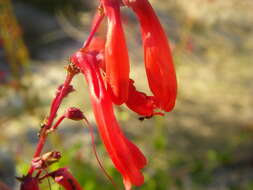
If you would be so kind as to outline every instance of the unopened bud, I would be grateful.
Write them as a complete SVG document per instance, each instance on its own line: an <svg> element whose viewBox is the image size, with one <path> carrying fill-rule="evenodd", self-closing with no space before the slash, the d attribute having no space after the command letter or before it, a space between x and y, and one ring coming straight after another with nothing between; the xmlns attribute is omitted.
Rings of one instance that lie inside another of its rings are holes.
<svg viewBox="0 0 253 190"><path fill-rule="evenodd" d="M39 157L34 158L32 161L32 166L36 169L44 169L56 162L61 158L61 156L60 152L54 151L46 153Z"/></svg>
<svg viewBox="0 0 253 190"><path fill-rule="evenodd" d="M61 168L57 170L48 174L50 176L54 179L54 181L63 187L64 187L65 190L82 190L81 186L71 173L69 172L67 168Z"/></svg>
<svg viewBox="0 0 253 190"><path fill-rule="evenodd" d="M70 108L69 107L65 113L65 117L69 119L77 121L81 120L85 118L82 112L81 110L80 112L80 109L73 107Z"/></svg>
<svg viewBox="0 0 253 190"><path fill-rule="evenodd" d="M30 176L26 176L20 179L21 181L22 179L21 187L20 185L20 190L39 190L39 180L36 178Z"/></svg>
<svg viewBox="0 0 253 190"><path fill-rule="evenodd" d="M61 92L62 91L63 95L63 97L65 97L72 92L75 91L75 90L72 85L67 86L67 87L63 85L61 85L57 88L56 95L57 97ZM62 89L64 86L66 88L64 89L63 90L63 92Z"/></svg>

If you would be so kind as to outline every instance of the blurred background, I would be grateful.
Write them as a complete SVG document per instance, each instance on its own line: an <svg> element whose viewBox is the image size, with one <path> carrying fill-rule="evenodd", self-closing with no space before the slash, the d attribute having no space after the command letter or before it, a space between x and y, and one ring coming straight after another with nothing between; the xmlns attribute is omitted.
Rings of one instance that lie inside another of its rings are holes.
<svg viewBox="0 0 253 190"><path fill-rule="evenodd" d="M253 190L253 62L253 0L235 0L152 0L151 2L159 17L167 33L171 43L178 78L179 90L177 103L175 110L163 117L156 116L151 119L140 121L137 116L125 107L116 108L117 116L125 133L132 140L142 149L149 161L148 166L143 170L146 180L144 186L133 189L159 190ZM66 73L64 67L68 62L69 56L79 48L88 35L92 17L96 8L97 1L79 0L0 0L0 159L0 181L6 184L13 189L17 189L18 185L15 177L26 173L38 140L37 133L40 128L40 124L46 116L56 88L63 82ZM57 150L62 152L63 156L59 163L53 165L50 170L61 167L68 166L81 184L87 190L108 190L114 188L100 170L91 149L91 140L87 129L78 122L64 121L57 132L49 136L46 146L45 151ZM138 23L133 13L126 8L122 8L122 14L131 60L131 75L135 80L139 89L148 91L143 61L143 53ZM94 127L96 127L90 106L86 83L81 75L74 79L73 84L76 90L64 102L60 110L59 115L68 107L73 106L81 108ZM95 129L97 149L106 169L120 185L121 177L113 167ZM52 182L52 190L58 190L59 186ZM41 186L42 190L50 188L46 182ZM106 32L103 28L99 32Z"/></svg>

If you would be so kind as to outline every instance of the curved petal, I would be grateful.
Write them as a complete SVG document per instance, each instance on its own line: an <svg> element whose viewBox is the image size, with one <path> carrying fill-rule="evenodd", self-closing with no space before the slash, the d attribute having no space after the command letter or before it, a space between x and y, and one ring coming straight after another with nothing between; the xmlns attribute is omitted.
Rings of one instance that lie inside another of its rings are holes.
<svg viewBox="0 0 253 190"><path fill-rule="evenodd" d="M128 107L129 108L140 115L147 117L150 117L154 115L163 115L163 114L159 112L155 112L154 110L158 108L158 104L156 100L153 96L147 96L145 93L137 91L134 85L134 81L131 79L130 78L129 89L129 96L127 101L126 104Z"/></svg>

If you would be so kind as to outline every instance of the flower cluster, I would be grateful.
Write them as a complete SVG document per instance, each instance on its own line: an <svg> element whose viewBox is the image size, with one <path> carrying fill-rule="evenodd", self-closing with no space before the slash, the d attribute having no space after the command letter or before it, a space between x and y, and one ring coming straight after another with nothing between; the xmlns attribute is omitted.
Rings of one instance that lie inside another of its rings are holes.
<svg viewBox="0 0 253 190"><path fill-rule="evenodd" d="M176 75L173 64L171 52L166 35L157 17L148 0L137 0L133 1L129 0L125 0L122 2L118 0L101 0L103 12L107 17L108 25L107 35L103 44L103 39L95 39L95 48L90 46L86 46L90 51L95 50L101 54L103 58L102 62L104 62L102 68L106 74L105 75L107 90L114 104L120 105L124 103L131 109L141 115L146 116L151 116L157 113L153 110L160 109L168 112L172 110L175 104L177 89ZM141 28L146 72L150 89L154 96L148 96L142 92L138 92L134 86L134 82L129 77L130 70L128 53L123 29L121 21L120 9L122 3L132 9L136 15L140 23Z"/></svg>
<svg viewBox="0 0 253 190"><path fill-rule="evenodd" d="M38 189L38 178L33 178L32 174L34 170L42 169L55 162L60 158L59 152L52 152L43 157L39 157L47 135L51 132L55 130L64 118L75 120L87 120L81 111L76 108L69 108L61 118L52 126L54 118L63 98L64 98L75 89L69 84L74 75L80 72L84 75L88 85L91 102L99 133L107 151L115 167L123 177L123 182L126 190L130 190L132 185L139 186L144 183L144 178L141 170L146 166L147 162L145 157L138 147L126 138L116 119L113 108L113 104L118 105L124 104L143 118L149 118L155 115L164 115L162 111L167 112L171 111L175 105L177 90L176 74L175 73L171 52L166 35L155 13L148 0L100 0L99 7L94 19L90 34L83 47L70 57L71 64L68 68L68 75L64 84L57 89L56 97L54 99L51 106L50 114L41 131L40 141L29 173L23 180L21 190L25 183L32 185ZM144 93L137 90L132 79L129 78L130 68L128 52L121 17L121 6L126 6L133 10L137 17L140 24L142 36L144 55L144 60L149 87L153 95L149 96ZM66 168L62 168L48 174L40 179L47 177L53 177L57 183L63 186L66 190L81 189L77 182ZM107 32L106 36L95 37L95 33L101 22L105 18L107 18ZM58 156L52 158L52 155Z"/></svg>
<svg viewBox="0 0 253 190"><path fill-rule="evenodd" d="M154 95L149 97L144 93L136 90L133 80L129 78L129 74L130 70L128 53L123 29L121 21L120 9L122 5L122 2L118 0L101 0L101 5L103 12L107 17L108 25L107 35L103 44L103 39L99 38L94 38L92 42L87 46L71 56L71 62L78 67L85 76L89 87L94 113L99 129L100 135L111 158L115 166L122 175L126 190L130 189L132 184L137 185L143 184L144 179L140 170L146 165L146 159L137 147L126 138L120 129L113 112L112 103L119 105L124 103L131 109L140 115L149 117L155 114L161 114L160 112L156 112L155 109L160 109L166 111L171 111L175 104L177 87L176 78L171 53L165 33L151 6L147 0L124 1L123 4L131 8L137 16L141 27L145 60L146 71L150 88ZM105 77L101 76L101 70L105 73Z"/></svg>

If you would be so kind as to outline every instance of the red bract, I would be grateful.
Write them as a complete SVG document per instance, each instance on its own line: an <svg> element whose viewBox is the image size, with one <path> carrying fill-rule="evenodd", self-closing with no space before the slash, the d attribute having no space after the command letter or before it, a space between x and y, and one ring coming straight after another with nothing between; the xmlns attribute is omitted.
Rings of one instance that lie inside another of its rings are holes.
<svg viewBox="0 0 253 190"><path fill-rule="evenodd" d="M34 178L28 175L28 176L23 177L23 179L21 179L22 181L20 188L20 190L39 190L39 182L37 178Z"/></svg>
<svg viewBox="0 0 253 190"><path fill-rule="evenodd" d="M104 83L102 78L97 64L96 55L89 54L85 54L81 52L78 52L72 56L71 61L73 63L80 68L81 72L85 75L88 85L94 113L99 129L100 135L111 158L114 164L118 171L122 174L124 182L125 189L130 190L132 184L138 186L144 183L144 178L140 170L146 165L146 159L139 149L131 142L125 137L119 126L114 114L113 110L112 101L105 88Z"/></svg>
<svg viewBox="0 0 253 190"><path fill-rule="evenodd" d="M54 181L63 187L64 187L65 190L82 190L81 186L80 185L77 181L68 170L67 168L61 168L57 170L48 174L50 176L54 179Z"/></svg>
<svg viewBox="0 0 253 190"><path fill-rule="evenodd" d="M120 4L118 0L102 0L103 7L108 18L108 26L107 37L105 47L105 53L106 75L106 79L108 83L108 90L111 95L112 101L116 104L120 105L126 101L128 97L129 70L129 62L128 53L124 33L121 22L120 9Z"/></svg>
<svg viewBox="0 0 253 190"><path fill-rule="evenodd" d="M175 73L171 52L166 35L157 17L148 0L124 0L124 2L127 6L131 7L136 14L140 23L142 32L142 36L144 51L145 64L148 81L151 90L159 103L160 108L166 111L171 111L175 105L177 90L176 74Z"/></svg>

